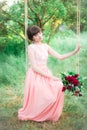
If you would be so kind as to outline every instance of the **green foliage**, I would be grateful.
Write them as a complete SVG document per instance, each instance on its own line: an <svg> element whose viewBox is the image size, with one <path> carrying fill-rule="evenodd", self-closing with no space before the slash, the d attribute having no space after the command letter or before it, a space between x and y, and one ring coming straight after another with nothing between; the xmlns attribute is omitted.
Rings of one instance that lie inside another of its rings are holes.
<svg viewBox="0 0 87 130"><path fill-rule="evenodd" d="M24 48L24 7L21 6L21 4L14 4L13 6L9 7L8 7L5 2L4 4L2 3L3 6L0 5L1 6L0 11L0 17L1 15L0 19L1 17L0 21L1 19L0 25L1 23L1 28L0 35L1 33L0 42L0 49L1 51L5 50L3 51L7 53L12 53L17 55L22 50L23 52Z"/></svg>
<svg viewBox="0 0 87 130"><path fill-rule="evenodd" d="M76 16L77 12L77 4L76 0L70 1L69 3L69 0L63 1L65 0L62 0L65 7L66 7L67 11L66 17L64 17L64 21L68 27L69 28L75 31L76 31L77 21L77 14Z"/></svg>
<svg viewBox="0 0 87 130"><path fill-rule="evenodd" d="M7 35L7 29L5 23L6 22L8 21L8 18L5 17L3 10L5 8L6 2L1 3L0 1L0 36L4 37L5 36ZM1 42L0 41L0 43L1 43Z"/></svg>
<svg viewBox="0 0 87 130"><path fill-rule="evenodd" d="M29 25L34 24L35 24L41 27L42 30L45 30L44 36L45 34L46 38L45 40L49 42L50 38L51 38L52 34L54 34L56 29L58 28L59 24L56 24L58 20L59 20L63 19L66 15L66 9L60 0L56 0L53 2L52 0L48 1L42 0L44 1L41 1L37 0L39 1L32 0L34 1L30 1L28 4L29 9L28 7L29 21Z"/></svg>
<svg viewBox="0 0 87 130"><path fill-rule="evenodd" d="M86 31L87 29L87 1L85 0L81 0L81 31Z"/></svg>
<svg viewBox="0 0 87 130"><path fill-rule="evenodd" d="M21 84L21 80L23 80L25 72L24 56L23 54L17 57L13 55L9 55L9 56L3 53L0 53L0 62L1 60L0 65L0 83L2 87L4 82L4 85L10 85L14 87L17 87L18 84Z"/></svg>
<svg viewBox="0 0 87 130"><path fill-rule="evenodd" d="M44 32L45 39L44 40L44 41L49 43L49 42L55 34L59 32L59 35L63 35L63 36L67 35L68 36L71 32L71 36L72 34L71 28L73 30L76 30L76 20L77 22L76 15L76 6L77 8L76 1L74 0L75 1L63 0L55 0L54 2L51 0L41 0L43 1L37 0L28 0L28 25L36 24L37 25L41 27ZM19 47L18 51L22 49L20 47L18 44L23 42L25 38L24 33L24 12L24 1L21 1L17 3L15 3L11 6L10 7L6 4L5 0L4 2L0 3L0 42L0 50L2 50L8 48L10 42L15 50L15 45L19 46ZM81 31L87 29L86 24L87 19L86 14L87 14L86 5L87 1L83 0L81 2ZM66 26L68 30L64 29L65 33L59 30L60 24ZM12 41L15 41L13 45L11 41L12 38ZM70 31L66 31L69 30L70 28ZM17 41L15 40L16 38L17 40ZM10 50L9 51L10 53Z"/></svg>
<svg viewBox="0 0 87 130"><path fill-rule="evenodd" d="M11 55L9 54L19 55L23 52L25 51L25 45L23 44L25 44L24 40L20 39L20 37L13 35L15 36L9 37L10 36L6 37L1 37L0 40L0 50L1 52L5 52L6 54Z"/></svg>
<svg viewBox="0 0 87 130"><path fill-rule="evenodd" d="M29 11L29 19L34 23L32 24L37 24L39 26L43 29L44 24L45 24L50 20L55 18L59 19L65 16L66 12L66 10L61 2L62 1L56 0L53 2L52 0L48 1L42 0L44 1L38 1L32 0L34 1L29 1L28 5L29 9L28 7Z"/></svg>

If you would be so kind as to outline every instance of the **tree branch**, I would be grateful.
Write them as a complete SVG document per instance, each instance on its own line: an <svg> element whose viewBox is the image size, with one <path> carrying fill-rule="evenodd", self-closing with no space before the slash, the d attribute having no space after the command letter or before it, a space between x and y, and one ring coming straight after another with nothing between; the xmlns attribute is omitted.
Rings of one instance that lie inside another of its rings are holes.
<svg viewBox="0 0 87 130"><path fill-rule="evenodd" d="M9 16L6 16L8 20L12 20L11 19L12 16L8 13L2 9L0 9L4 12L2 13ZM13 21L19 23L20 26L24 27L24 24L19 21L18 21L14 19Z"/></svg>
<svg viewBox="0 0 87 130"><path fill-rule="evenodd" d="M44 20L43 25L49 21L54 15L56 10L58 9L56 8L52 15L45 21Z"/></svg>
<svg viewBox="0 0 87 130"><path fill-rule="evenodd" d="M28 3L30 10L35 14L39 21L41 20L39 16L39 14L38 14L34 11L29 3Z"/></svg>
<svg viewBox="0 0 87 130"><path fill-rule="evenodd" d="M12 30L12 26L11 28L7 28L14 33L18 36L18 35L24 40L25 40L25 36L20 34L16 31L13 29Z"/></svg>

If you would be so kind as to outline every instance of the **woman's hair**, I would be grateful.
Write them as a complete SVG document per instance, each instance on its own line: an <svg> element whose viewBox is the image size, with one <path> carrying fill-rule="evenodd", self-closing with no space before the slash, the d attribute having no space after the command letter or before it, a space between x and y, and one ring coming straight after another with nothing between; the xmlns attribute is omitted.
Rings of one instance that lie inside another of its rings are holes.
<svg viewBox="0 0 87 130"><path fill-rule="evenodd" d="M30 25L27 29L27 35L29 39L29 40L33 41L33 36L40 32L41 31L40 27L39 27L35 25L31 26Z"/></svg>

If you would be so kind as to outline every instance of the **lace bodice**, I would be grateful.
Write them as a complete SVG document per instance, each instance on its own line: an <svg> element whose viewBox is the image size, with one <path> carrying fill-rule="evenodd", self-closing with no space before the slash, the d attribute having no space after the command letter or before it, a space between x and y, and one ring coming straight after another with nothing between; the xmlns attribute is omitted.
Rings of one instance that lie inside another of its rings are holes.
<svg viewBox="0 0 87 130"><path fill-rule="evenodd" d="M48 54L48 48L46 44L37 44L39 45L35 44L31 44L30 47L32 51L33 49L35 59L35 63L38 65L46 65L47 64Z"/></svg>

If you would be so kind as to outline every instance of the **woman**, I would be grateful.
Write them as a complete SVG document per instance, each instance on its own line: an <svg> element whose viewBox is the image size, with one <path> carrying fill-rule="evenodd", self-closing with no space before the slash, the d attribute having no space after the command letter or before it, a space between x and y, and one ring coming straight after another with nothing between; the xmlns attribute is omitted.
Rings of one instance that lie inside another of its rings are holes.
<svg viewBox="0 0 87 130"><path fill-rule="evenodd" d="M23 108L19 109L18 114L18 119L21 120L31 120L39 122L48 120L53 121L57 121L59 118L62 112L64 101L64 93L62 92L63 84L60 79L52 75L51 71L49 70L47 66L47 62L48 54L49 54L56 58L60 60L63 60L72 56L76 54L80 49L80 45L78 44L75 50L67 54L61 55L54 51L49 45L45 44L42 43L43 36L42 33L41 29L37 26L33 25L35 26L28 27L27 32L28 37L32 42L32 44L28 46L28 55L30 62L30 67L27 72L25 83L24 99Z"/></svg>

